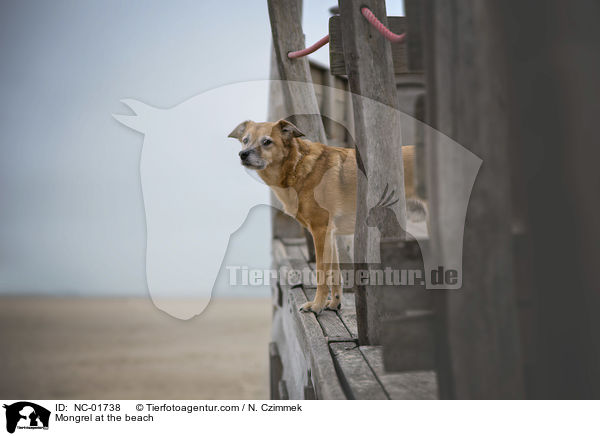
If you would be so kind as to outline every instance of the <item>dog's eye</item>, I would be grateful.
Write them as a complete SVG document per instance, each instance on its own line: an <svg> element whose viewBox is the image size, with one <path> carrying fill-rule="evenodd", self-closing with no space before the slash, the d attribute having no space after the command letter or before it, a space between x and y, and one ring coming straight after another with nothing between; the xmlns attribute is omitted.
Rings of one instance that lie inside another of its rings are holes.
<svg viewBox="0 0 600 436"><path fill-rule="evenodd" d="M262 141L262 145L265 146L267 146L271 144L272 142L272 140L270 139L265 139Z"/></svg>
<svg viewBox="0 0 600 436"><path fill-rule="evenodd" d="M242 142L245 144L247 144L249 139L250 138L246 137L244 138L243 138Z"/></svg>

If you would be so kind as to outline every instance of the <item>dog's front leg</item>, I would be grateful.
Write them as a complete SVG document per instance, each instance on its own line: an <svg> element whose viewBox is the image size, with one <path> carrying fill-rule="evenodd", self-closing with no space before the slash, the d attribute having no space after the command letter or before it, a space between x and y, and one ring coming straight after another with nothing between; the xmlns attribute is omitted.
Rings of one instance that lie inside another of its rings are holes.
<svg viewBox="0 0 600 436"><path fill-rule="evenodd" d="M329 270L328 284L331 288L331 299L327 304L325 308L329 310L337 311L341 309L342 295L343 292L341 280L341 274L339 266L339 260L337 242L335 232L331 231L329 235L330 247L331 263L328 264Z"/></svg>
<svg viewBox="0 0 600 436"><path fill-rule="evenodd" d="M306 312L313 312L318 315L322 312L327 302L327 298L329 291L327 284L327 272L325 268L326 262L330 262L330 255L327 255L330 251L328 240L329 232L326 225L321 227L313 227L310 229L313 237L315 247L317 274L317 290L314 300L306 303L300 307L300 310Z"/></svg>

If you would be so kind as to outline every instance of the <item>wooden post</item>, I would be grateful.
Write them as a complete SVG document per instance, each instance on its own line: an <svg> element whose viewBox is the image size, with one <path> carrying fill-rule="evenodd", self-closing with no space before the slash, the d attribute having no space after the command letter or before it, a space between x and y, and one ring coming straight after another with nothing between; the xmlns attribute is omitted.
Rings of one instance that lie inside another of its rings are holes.
<svg viewBox="0 0 600 436"><path fill-rule="evenodd" d="M283 206L272 191L270 193L272 209L271 214L272 238L302 238L305 234L303 228L296 220L283 212ZM274 50L272 50L271 57L269 93L268 110L268 120L272 121L286 117L286 110L283 96L282 83L280 80L278 66L276 56ZM307 242L312 242L311 238L307 238Z"/></svg>
<svg viewBox="0 0 600 436"><path fill-rule="evenodd" d="M511 179L515 182L513 192L515 208L514 219L517 265L522 265L519 284L522 306L523 332L526 339L529 368L527 384L529 398L554 399L596 399L600 397L600 286L598 282L598 265L600 257L600 173L597 168L600 160L600 148L597 143L598 115L600 111L600 28L596 23L600 10L599 2L585 1L570 3L568 8L559 0L548 0L542 9L513 0L496 3L495 15L506 30L509 88L507 97L510 122Z"/></svg>
<svg viewBox="0 0 600 436"><path fill-rule="evenodd" d="M464 235L462 290L446 291L446 301L441 315L445 322L443 333L446 342L445 355L439 356L442 398L485 399L522 398L524 394L511 243L511 203L509 186L507 90L504 73L506 66L504 43L505 35L494 18L491 3L468 0L428 0L427 19L433 26L425 31L427 83L427 107L431 112L428 121L437 129L484 160L471 194ZM463 189L468 182L461 170L462 163L452 159L443 147L427 149L431 177L428 182L430 207L435 248L439 252L456 237L443 230L444 220L457 215L454 189ZM429 142L441 140L440 136L432 135L427 138Z"/></svg>
<svg viewBox="0 0 600 436"><path fill-rule="evenodd" d="M302 0L268 0L268 5L273 41L273 46L277 63L281 90L284 97L284 102L287 112L294 115L292 120L308 139L326 144L327 140L314 89L304 86L294 86L294 82L312 83L308 57L289 59L287 55L290 51L295 51L304 48L304 36L301 25L302 13ZM304 234L306 238L311 260L314 260L314 247L312 236L305 229Z"/></svg>
<svg viewBox="0 0 600 436"><path fill-rule="evenodd" d="M288 59L287 54L291 51L296 51L304 48L304 36L301 25L302 19L302 0L268 0L268 6L274 47L280 79L284 81L282 87L285 105L288 113L296 115L314 115L310 117L299 117L294 121L298 127L310 140L326 143L326 137L324 127L320 117L319 107L314 91L305 86L295 87L292 82L312 83L309 65L307 56L295 59Z"/></svg>
<svg viewBox="0 0 600 436"><path fill-rule="evenodd" d="M350 89L353 94L354 132L357 153L362 161L366 174L359 173L357 191L357 215L354 246L355 268L366 271L370 260L379 258L380 245L374 235L374 229L369 230L366 221L369 209L378 202L387 185L392 185L398 198L404 199L403 169L400 142L400 119L391 112L371 103L369 99L397 108L397 101L390 43L373 28L361 14L360 8L366 5L385 24L387 20L384 0L339 0L344 56ZM374 286L357 286L355 290L360 344L377 344L381 339L381 321L383 317L383 298L377 298L380 290ZM405 230L406 220L405 201L399 201L394 209L400 225Z"/></svg>
<svg viewBox="0 0 600 436"><path fill-rule="evenodd" d="M405 0L406 28L407 36L406 40L407 50L407 62L409 71L414 72L419 72L423 71L423 40L422 42L423 34L422 19L423 7L422 0Z"/></svg>
<svg viewBox="0 0 600 436"><path fill-rule="evenodd" d="M342 37L341 20L339 16L331 16L329 22L329 26L330 40L329 44L330 52L330 66L331 74L338 76L347 75ZM405 43L391 44L393 69L395 74L404 74L410 71L408 63L409 54ZM405 17L398 17L392 16L387 18L387 27L393 32L397 34L403 33L407 31Z"/></svg>

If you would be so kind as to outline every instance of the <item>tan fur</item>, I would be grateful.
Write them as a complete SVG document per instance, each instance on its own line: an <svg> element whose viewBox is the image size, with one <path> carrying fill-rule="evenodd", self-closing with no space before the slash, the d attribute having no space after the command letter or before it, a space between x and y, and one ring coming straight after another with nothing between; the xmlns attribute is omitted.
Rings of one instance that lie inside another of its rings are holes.
<svg viewBox="0 0 600 436"><path fill-rule="evenodd" d="M249 150L266 166L262 169L256 169L258 174L272 189L283 205L285 212L293 217L311 232L315 246L317 270L327 281L318 283L315 299L302 306L301 310L314 312L318 314L324 309L338 310L341 306L342 294L335 234L353 234L355 226L357 170L355 149L334 147L300 138L301 134L296 127L286 121L281 120L276 122L255 123L251 121L243 122L229 135L242 141L243 150ZM403 150L404 162L405 186L407 197L414 196L414 146L404 146ZM266 146L261 145L262 138L269 138L273 142ZM331 285L331 300L327 302L329 287ZM243 142L247 137L248 143Z"/></svg>

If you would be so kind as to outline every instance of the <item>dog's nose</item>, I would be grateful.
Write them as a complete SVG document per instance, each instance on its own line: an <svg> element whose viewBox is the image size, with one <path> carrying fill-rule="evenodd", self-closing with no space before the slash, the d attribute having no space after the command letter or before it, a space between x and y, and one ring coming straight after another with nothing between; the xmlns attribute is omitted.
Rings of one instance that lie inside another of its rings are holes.
<svg viewBox="0 0 600 436"><path fill-rule="evenodd" d="M241 160L246 160L251 151L249 150L241 150L243 151L239 152L239 157L240 155Z"/></svg>

